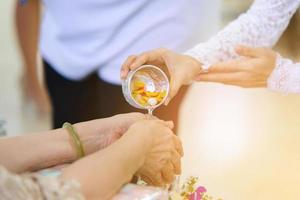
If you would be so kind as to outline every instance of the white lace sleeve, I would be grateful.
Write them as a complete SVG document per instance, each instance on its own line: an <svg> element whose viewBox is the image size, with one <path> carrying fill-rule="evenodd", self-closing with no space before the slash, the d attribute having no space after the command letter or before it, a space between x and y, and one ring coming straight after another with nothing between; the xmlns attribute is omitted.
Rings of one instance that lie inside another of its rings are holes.
<svg viewBox="0 0 300 200"><path fill-rule="evenodd" d="M300 93L300 63L292 63L294 62L288 59L284 58L282 58L279 54L277 57L276 65L273 71L268 79L268 88L272 90L277 92L290 93Z"/></svg>
<svg viewBox="0 0 300 200"><path fill-rule="evenodd" d="M203 69L207 69L213 64L217 62L236 58L238 57L234 51L234 47L237 45L244 45L254 47L270 47L275 44L287 26L292 16L300 4L300 0L255 0L250 9L245 13L238 17L238 19L232 22L215 36L205 43L201 43L186 53L186 55L190 55L200 61L203 65Z"/></svg>

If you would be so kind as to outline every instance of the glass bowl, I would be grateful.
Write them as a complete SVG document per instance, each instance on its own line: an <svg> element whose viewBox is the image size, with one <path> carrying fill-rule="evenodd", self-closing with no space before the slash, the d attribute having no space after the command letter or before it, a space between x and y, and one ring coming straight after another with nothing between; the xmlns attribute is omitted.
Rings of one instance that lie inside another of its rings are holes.
<svg viewBox="0 0 300 200"><path fill-rule="evenodd" d="M158 107L164 103L169 93L170 84L167 75L159 68L153 65L144 65L134 70L130 71L126 79L122 83L122 90L125 98L128 103L134 107L141 109L153 110Z"/></svg>

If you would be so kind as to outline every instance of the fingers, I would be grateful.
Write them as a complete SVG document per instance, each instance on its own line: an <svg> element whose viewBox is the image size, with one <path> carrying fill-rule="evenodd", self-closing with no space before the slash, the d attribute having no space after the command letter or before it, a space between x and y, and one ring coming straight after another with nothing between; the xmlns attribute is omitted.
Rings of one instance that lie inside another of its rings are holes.
<svg viewBox="0 0 300 200"><path fill-rule="evenodd" d="M120 114L118 115L122 115L131 121L135 121L140 120L147 119L147 115L146 115L142 113L136 112L132 112L130 113Z"/></svg>
<svg viewBox="0 0 300 200"><path fill-rule="evenodd" d="M163 185L171 183L174 180L175 176L181 174L181 165L180 156L175 150L173 153L173 158L171 159L163 165L161 165L161 170L159 171L149 171L145 174L143 174L144 175L143 178L146 182L157 186L163 186ZM146 174L150 175L151 173L151 176L150 177L146 175Z"/></svg>
<svg viewBox="0 0 300 200"><path fill-rule="evenodd" d="M124 63L121 68L121 79L125 79L127 77L129 70L130 72L130 67L137 57L138 56L132 55L128 57Z"/></svg>
<svg viewBox="0 0 300 200"><path fill-rule="evenodd" d="M151 178L150 176L151 181L150 181L152 185L157 186L164 186L166 184L164 180L163 181L162 173L160 172L156 173L155 172L152 176Z"/></svg>
<svg viewBox="0 0 300 200"><path fill-rule="evenodd" d="M157 176L153 182L157 183L156 184L161 181L163 181L162 185L163 184L167 184L170 183L174 180L175 176L181 174L181 156L176 152L178 151L173 151L173 157L170 161L165 164L161 170L161 176ZM157 174L159 174L158 172Z"/></svg>
<svg viewBox="0 0 300 200"><path fill-rule="evenodd" d="M129 71L132 70L133 70L143 65L149 61L150 61L150 58L154 59L155 57L154 53L155 54L156 54L155 51L149 51L151 52L146 52L138 56L133 55L128 57L124 63L121 68L121 79L125 79L127 76Z"/></svg>
<svg viewBox="0 0 300 200"><path fill-rule="evenodd" d="M173 138L174 143L175 147L176 150L181 157L184 155L184 152L181 140L180 141L179 137L174 135Z"/></svg>
<svg viewBox="0 0 300 200"><path fill-rule="evenodd" d="M255 74L253 74L245 72L235 72L231 73L215 73L199 75L196 80L199 81L210 82L214 82L219 83L247 88L266 87L267 83L266 81L262 81L258 76L257 78Z"/></svg>
<svg viewBox="0 0 300 200"><path fill-rule="evenodd" d="M143 65L149 61L149 57L150 57L152 53L150 52L146 52L137 57L137 59L130 65L130 69L132 70L137 68Z"/></svg>
<svg viewBox="0 0 300 200"><path fill-rule="evenodd" d="M171 183L174 179L174 165L170 162L168 162L164 167L162 170L161 175L162 173L162 177L165 183L168 184L166 183Z"/></svg>
<svg viewBox="0 0 300 200"><path fill-rule="evenodd" d="M183 147L181 141L178 136L174 135L174 133L170 130L166 133L171 134L172 134L172 138L174 146L174 148L178 153L180 156L181 158L184 154ZM164 126L170 129L173 129L174 127L174 123L171 121L169 121L157 120L158 123L160 123Z"/></svg>
<svg viewBox="0 0 300 200"><path fill-rule="evenodd" d="M182 157L177 151L173 151L172 156L173 154L171 162L172 164L174 169L174 173L177 175L181 174L181 157Z"/></svg>
<svg viewBox="0 0 300 200"><path fill-rule="evenodd" d="M220 62L213 65L209 68L209 73L219 73L234 72L243 71L247 70L247 66L248 66L245 60L229 60L231 61ZM207 73L203 73L201 74L205 74Z"/></svg>
<svg viewBox="0 0 300 200"><path fill-rule="evenodd" d="M237 82L228 82L223 84L238 86L244 88L256 88L265 87L267 86L267 82L265 81L252 82L250 81L241 81Z"/></svg>
<svg viewBox="0 0 300 200"><path fill-rule="evenodd" d="M235 48L236 53L242 56L254 58L259 58L263 57L268 53L270 52L268 51L272 51L266 48L256 48L244 46L240 45Z"/></svg>
<svg viewBox="0 0 300 200"><path fill-rule="evenodd" d="M167 50L163 48L158 48L160 49L153 50L146 52L143 53L137 56L135 55L129 56L124 63L121 68L121 79L125 79L127 76L129 71L132 70L133 70L145 64L154 64L160 62L164 62L162 57Z"/></svg>
<svg viewBox="0 0 300 200"><path fill-rule="evenodd" d="M155 116L150 114L146 114L146 119L149 120L161 120L159 118Z"/></svg>
<svg viewBox="0 0 300 200"><path fill-rule="evenodd" d="M136 112L132 112L132 113L119 114L111 117L110 119L112 120L111 125L112 126L117 127L124 131L128 131L126 130L133 124L141 120L143 120L147 118L145 114L140 113Z"/></svg>
<svg viewBox="0 0 300 200"><path fill-rule="evenodd" d="M164 121L164 125L170 129L173 129L174 128L174 124L173 121Z"/></svg>
<svg viewBox="0 0 300 200"><path fill-rule="evenodd" d="M238 82L248 77L245 76L248 76L247 73L241 72L234 72L232 73L214 73L200 74L197 78L196 80L200 81L209 82L225 83L230 82Z"/></svg>
<svg viewBox="0 0 300 200"><path fill-rule="evenodd" d="M164 186L165 184L164 179L163 181L162 173L160 172L151 171L147 171L146 173L141 174L141 176L142 180L146 182L147 184L155 186Z"/></svg>
<svg viewBox="0 0 300 200"><path fill-rule="evenodd" d="M159 120L155 120L155 122L159 123L166 127L170 129L173 129L174 127L174 125L173 121L167 121Z"/></svg>
<svg viewBox="0 0 300 200"><path fill-rule="evenodd" d="M164 61L163 57L168 50L163 48L158 48L160 49L157 49L142 53L142 54L137 57L130 67L130 69L134 69L141 66L142 65L152 63L164 62Z"/></svg>

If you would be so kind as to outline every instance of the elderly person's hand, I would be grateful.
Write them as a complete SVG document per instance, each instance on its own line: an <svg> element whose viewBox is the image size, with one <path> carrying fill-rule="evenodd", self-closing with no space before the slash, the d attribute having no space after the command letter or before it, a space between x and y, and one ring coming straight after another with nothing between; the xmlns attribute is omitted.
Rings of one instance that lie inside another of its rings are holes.
<svg viewBox="0 0 300 200"><path fill-rule="evenodd" d="M264 48L253 48L241 46L236 48L236 52L244 58L240 59L232 60L218 63L209 68L209 72L200 74L195 80L200 81L210 82L214 82L237 86L247 88L262 87L266 87L268 78L273 70L275 66L276 60L276 53L270 49Z"/></svg>
<svg viewBox="0 0 300 200"><path fill-rule="evenodd" d="M171 130L173 124L164 122L156 119L150 119L145 115L134 113L129 114L119 115L109 118L76 124L80 138L84 146L89 148L89 151L94 144L94 150L101 146L101 141L110 138L108 143L114 143L98 151L91 152L86 156L79 159L77 154L72 147L72 142L67 130L63 129L58 129L50 131L46 131L39 134L29 134L24 136L4 138L0 140L0 164L6 167L12 172L18 173L34 171L39 169L64 163L74 162L62 169L62 175L53 179L42 177L38 182L36 176L31 177L27 176L23 178L15 174L8 175L15 180L10 182L18 188L15 192L25 191L26 195L30 197L43 197L47 194L51 196L52 194L63 199L74 196L82 198L82 194L87 199L109 199L126 183L130 182L135 174L139 175L150 184L160 186L171 182L174 175L180 173L180 158L183 154L180 142ZM9 189L4 179L0 184ZM14 192L8 192L9 197L14 195ZM5 171L0 169L0 173L8 174ZM28 190L21 190L26 187ZM120 135L124 135L118 139L117 139ZM109 136L114 134L116 137Z"/></svg>
<svg viewBox="0 0 300 200"><path fill-rule="evenodd" d="M133 113L119 114L111 117L93 120L76 124L74 126L79 134L85 150L87 154L93 153L94 152L105 148L114 142L122 136L128 129L131 125L140 120L148 118L147 115L135 112Z"/></svg>
<svg viewBox="0 0 300 200"><path fill-rule="evenodd" d="M124 79L126 78L129 71L137 68L145 64L149 64L157 66L164 69L165 67L169 71L170 79L170 90L169 95L166 101L167 105L171 99L175 96L181 87L181 86L189 84L201 71L201 64L197 60L192 57L185 55L179 54L164 48L158 49L143 53L140 55L135 55L129 56L122 66L121 73L121 78Z"/></svg>
<svg viewBox="0 0 300 200"><path fill-rule="evenodd" d="M182 147L181 142L177 136L172 132L173 124L172 122L166 122L159 120L142 120L132 125L129 129L127 135L132 135L135 137L133 139L145 141L144 149L146 154L144 164L136 174L149 184L157 186L162 186L171 183L176 175L181 173L181 158L183 155L183 151Z"/></svg>

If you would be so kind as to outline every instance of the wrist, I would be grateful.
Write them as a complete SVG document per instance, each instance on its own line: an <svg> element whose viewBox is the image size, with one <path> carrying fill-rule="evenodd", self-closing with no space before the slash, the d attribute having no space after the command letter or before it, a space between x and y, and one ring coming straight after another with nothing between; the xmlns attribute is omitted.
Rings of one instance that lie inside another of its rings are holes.
<svg viewBox="0 0 300 200"><path fill-rule="evenodd" d="M97 123L90 123L90 121L87 122L77 123L73 125L74 127L77 131L79 137L84 149L86 155L93 153L101 149L101 139L102 141L101 134L101 128L100 130L97 126L96 128ZM100 120L99 119L99 124L101 124Z"/></svg>
<svg viewBox="0 0 300 200"><path fill-rule="evenodd" d="M28 165L26 171L34 171L54 166L74 162L77 158L76 151L73 146L68 133L66 129L60 128L61 129L52 130L51 132L47 132L36 135L32 134L26 137L19 139L24 140L30 142L24 142L28 146L32 145L36 146L37 151L31 152L29 150L29 156L24 156L24 164ZM20 158L21 161L23 158Z"/></svg>
<svg viewBox="0 0 300 200"><path fill-rule="evenodd" d="M203 71L202 64L197 60L193 57L191 56L186 55L187 59L188 57L186 65L188 68L189 72L188 79L189 81L184 84L188 85L191 84L196 77Z"/></svg>
<svg viewBox="0 0 300 200"><path fill-rule="evenodd" d="M112 143L112 140L114 140L117 134L117 130L115 130L114 126L111 125L112 117L107 118L99 119L98 119L74 124L75 130L76 129L85 149L86 153L86 154L90 154L102 149L106 147Z"/></svg>
<svg viewBox="0 0 300 200"><path fill-rule="evenodd" d="M190 58L189 59L190 64L188 64L192 67L194 74L198 74L203 70L202 67L202 63L193 57L189 56L186 56Z"/></svg>

